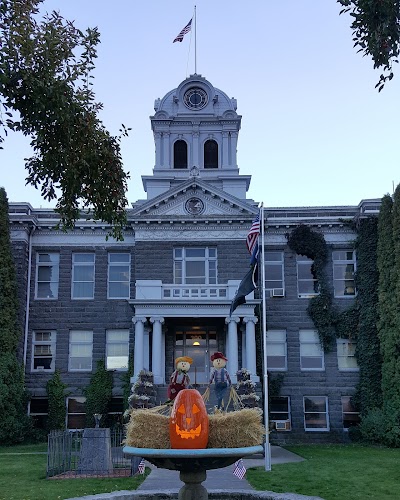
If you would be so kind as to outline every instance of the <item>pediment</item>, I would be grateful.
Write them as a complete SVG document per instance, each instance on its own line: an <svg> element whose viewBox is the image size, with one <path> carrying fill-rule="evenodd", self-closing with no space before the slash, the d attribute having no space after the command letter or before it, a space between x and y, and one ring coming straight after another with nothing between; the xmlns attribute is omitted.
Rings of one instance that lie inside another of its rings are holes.
<svg viewBox="0 0 400 500"><path fill-rule="evenodd" d="M155 217L162 218L185 218L201 220L217 217L236 218L252 216L257 214L258 210L257 206L252 200L246 201L241 200L197 178L191 178L154 198L134 207L130 213L131 216L136 217L151 218Z"/></svg>

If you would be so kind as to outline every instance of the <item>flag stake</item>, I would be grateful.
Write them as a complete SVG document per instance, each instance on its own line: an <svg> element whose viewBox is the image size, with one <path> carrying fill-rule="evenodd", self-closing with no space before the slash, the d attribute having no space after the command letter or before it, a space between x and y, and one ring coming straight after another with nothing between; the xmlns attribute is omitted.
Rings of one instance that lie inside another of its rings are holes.
<svg viewBox="0 0 400 500"><path fill-rule="evenodd" d="M271 471L271 451L269 439L269 427L268 388L268 374L267 351L266 341L267 337L266 328L266 307L265 284L265 256L264 233L264 206L262 202L261 207L261 274L262 278L261 281L262 303L262 327L263 349L263 360L264 394L264 418L266 430L265 444L264 446L265 468L266 471Z"/></svg>

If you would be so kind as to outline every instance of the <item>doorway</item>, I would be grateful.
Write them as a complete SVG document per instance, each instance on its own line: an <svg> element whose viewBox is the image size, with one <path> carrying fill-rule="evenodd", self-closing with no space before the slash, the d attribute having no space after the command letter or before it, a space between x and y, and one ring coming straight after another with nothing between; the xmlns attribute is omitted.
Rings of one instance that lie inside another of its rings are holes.
<svg viewBox="0 0 400 500"><path fill-rule="evenodd" d="M182 356L190 356L193 360L189 374L192 385L207 384L209 380L210 370L210 357L211 353L217 350L217 331L212 328L206 328L193 326L180 329L176 329L175 348L175 358Z"/></svg>

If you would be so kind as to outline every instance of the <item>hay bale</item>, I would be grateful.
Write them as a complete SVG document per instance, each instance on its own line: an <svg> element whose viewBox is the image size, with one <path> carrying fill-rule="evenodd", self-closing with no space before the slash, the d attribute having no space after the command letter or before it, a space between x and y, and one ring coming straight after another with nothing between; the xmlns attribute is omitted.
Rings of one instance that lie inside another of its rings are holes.
<svg viewBox="0 0 400 500"><path fill-rule="evenodd" d="M128 446L140 448L171 449L169 433L169 416L163 415L147 409L138 409L131 412L130 420L127 426L127 433L125 443Z"/></svg>
<svg viewBox="0 0 400 500"><path fill-rule="evenodd" d="M207 448L229 448L244 447L260 445L263 441L265 433L265 428L261 421L262 413L259 409L253 408L246 408L241 410L225 413L217 413L209 416L209 439Z"/></svg>

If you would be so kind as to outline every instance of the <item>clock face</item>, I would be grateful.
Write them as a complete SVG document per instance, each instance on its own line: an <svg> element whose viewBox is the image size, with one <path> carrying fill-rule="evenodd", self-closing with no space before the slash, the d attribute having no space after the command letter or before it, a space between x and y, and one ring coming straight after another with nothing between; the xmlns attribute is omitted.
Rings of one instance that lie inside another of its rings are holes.
<svg viewBox="0 0 400 500"><path fill-rule="evenodd" d="M198 110L204 108L207 104L208 100L208 96L206 92L202 89L198 87L193 87L185 92L183 100L186 106L191 109Z"/></svg>
<svg viewBox="0 0 400 500"><path fill-rule="evenodd" d="M198 198L193 197L193 198L188 199L185 204L185 208L188 213L193 215L197 215L203 212L204 208L204 204L203 201Z"/></svg>

